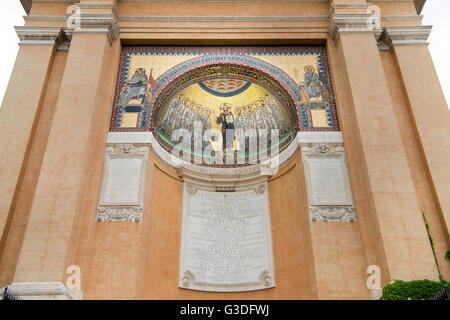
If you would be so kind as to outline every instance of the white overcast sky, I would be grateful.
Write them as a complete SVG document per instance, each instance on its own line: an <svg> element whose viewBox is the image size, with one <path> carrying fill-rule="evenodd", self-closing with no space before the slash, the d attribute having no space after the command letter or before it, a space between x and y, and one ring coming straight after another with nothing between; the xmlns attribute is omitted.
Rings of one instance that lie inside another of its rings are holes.
<svg viewBox="0 0 450 320"><path fill-rule="evenodd" d="M422 12L424 16L423 23L426 25L434 25L429 40L430 43L429 48L445 94L447 101L450 101L450 59L449 55L450 51L450 19L448 14L450 11L450 0L427 0L426 4ZM0 41L2 50L0 52L0 101L2 101L14 63L18 49L18 39L14 30L13 26L18 25L24 25L23 16L25 13L21 5L19 0L0 0ZM26 88L24 93L26 95Z"/></svg>

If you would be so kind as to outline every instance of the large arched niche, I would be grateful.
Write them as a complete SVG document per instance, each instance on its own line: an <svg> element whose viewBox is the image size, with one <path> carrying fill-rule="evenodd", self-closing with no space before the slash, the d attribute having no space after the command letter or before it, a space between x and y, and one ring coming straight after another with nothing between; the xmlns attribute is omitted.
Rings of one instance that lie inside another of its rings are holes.
<svg viewBox="0 0 450 320"><path fill-rule="evenodd" d="M203 167L228 168L247 167L265 162L281 154L292 154L292 143L300 126L296 85L282 70L258 59L240 56L204 57L190 60L177 66L158 78L158 89L153 98L153 106L149 121L155 139L161 147L160 151L167 154L180 154L180 149L184 154L191 153L183 159L193 162L199 154L206 158L210 153L205 150L209 146L212 151L210 158L218 157L231 150L236 154L245 155L245 161L234 160L232 164L224 160L212 163L211 159L194 163ZM224 103L232 115L235 130L257 129L258 137L265 134L262 129L267 130L267 146L251 150L249 137L245 141L244 150L237 137L232 145L222 144L222 136L218 133L218 138L204 141L200 149L195 147L194 136L194 120L201 124L202 135L207 129L216 129L219 133L224 126L216 121L225 110ZM177 129L186 129L190 134L190 147L186 148L182 144L182 138L174 139L173 131ZM273 129L278 130L278 136L274 133Z"/></svg>

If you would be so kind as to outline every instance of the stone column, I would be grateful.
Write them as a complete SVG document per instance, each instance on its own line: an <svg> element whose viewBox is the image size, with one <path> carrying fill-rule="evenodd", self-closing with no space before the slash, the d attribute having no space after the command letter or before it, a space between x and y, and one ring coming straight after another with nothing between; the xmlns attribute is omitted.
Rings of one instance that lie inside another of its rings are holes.
<svg viewBox="0 0 450 320"><path fill-rule="evenodd" d="M429 180L431 185L435 200L440 212L442 225L445 232L448 245L450 245L449 227L450 223L450 128L450 113L437 76L426 42L431 30L431 26L414 26L410 27L386 27L380 40L386 48L391 48L402 83L416 135L417 140L425 163Z"/></svg>
<svg viewBox="0 0 450 320"><path fill-rule="evenodd" d="M390 95L375 35L381 34L381 29L377 29L376 24L370 23L371 15L366 12L370 4L358 3L349 4L340 3L331 5L330 22L331 50L335 56L334 63L343 65L339 68L344 74L334 75L341 80L341 84L336 82L338 106L344 140L348 152L360 161L349 160L349 169L358 167L359 174L353 175L352 181L362 184L352 186L360 198L356 203L357 218L366 253L367 265L376 264L382 268L382 285L393 279L411 280L416 279L438 279L438 273L422 216L416 197L415 190L398 126L393 112L394 108ZM361 197L361 192L366 192L365 198Z"/></svg>
<svg viewBox="0 0 450 320"><path fill-rule="evenodd" d="M46 149L25 236L14 279L16 285L23 282L59 283L63 281L66 269L71 262L70 255L74 245L71 237L82 216L93 155L100 144L105 144L114 87L114 79L106 76L108 70L115 67L110 65L110 60L120 53L120 43L116 40L118 33L116 9L114 3L80 3L81 12L79 24L74 30L67 58L66 65L60 88L60 93L56 105L55 114ZM93 220L96 212L92 212Z"/></svg>
<svg viewBox="0 0 450 320"><path fill-rule="evenodd" d="M20 186L23 172L27 162L28 153L39 116L41 104L45 94L47 82L53 61L55 50L55 45L64 37L60 27L16 27L16 31L21 41L19 50L9 84L0 109L0 178L0 229L1 247L6 236L6 230L10 216L14 211L16 192Z"/></svg>

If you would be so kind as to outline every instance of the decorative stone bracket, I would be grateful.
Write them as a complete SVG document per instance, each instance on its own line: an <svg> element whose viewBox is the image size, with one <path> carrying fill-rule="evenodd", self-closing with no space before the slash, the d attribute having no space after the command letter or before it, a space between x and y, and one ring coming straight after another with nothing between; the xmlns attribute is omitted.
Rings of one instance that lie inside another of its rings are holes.
<svg viewBox="0 0 450 320"><path fill-rule="evenodd" d="M21 300L82 300L82 290L73 290L69 289L61 282L16 282L8 286L8 291ZM4 294L5 288L0 288L0 300L2 299Z"/></svg>

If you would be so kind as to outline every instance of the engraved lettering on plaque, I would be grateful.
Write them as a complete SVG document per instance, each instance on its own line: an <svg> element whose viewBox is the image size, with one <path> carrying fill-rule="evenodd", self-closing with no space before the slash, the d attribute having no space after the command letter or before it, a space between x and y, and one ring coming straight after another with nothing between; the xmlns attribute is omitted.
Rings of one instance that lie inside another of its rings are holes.
<svg viewBox="0 0 450 320"><path fill-rule="evenodd" d="M228 192L215 192L198 190L194 195L185 194L185 206L183 214L183 226L180 280L180 287L208 291L242 291L269 288L274 286L272 254L269 215L267 203L267 193L259 194L254 191Z"/></svg>
<svg viewBox="0 0 450 320"><path fill-rule="evenodd" d="M352 203L349 193L343 166L344 164L340 158L334 157L312 157L308 159L309 176L311 199L311 205L351 205Z"/></svg>
<svg viewBox="0 0 450 320"><path fill-rule="evenodd" d="M345 158L342 150L336 149L323 148L323 153L316 148L312 150L304 147L303 152L305 166L306 182L308 190L309 206L352 206L353 204L350 183L345 162ZM315 151L315 154L311 154Z"/></svg>
<svg viewBox="0 0 450 320"><path fill-rule="evenodd" d="M147 161L148 147L144 146L137 146L130 144L118 144L107 147L105 154L105 158L103 174L99 200L96 215L96 221L131 221L138 222L142 221L143 209L143 193L145 173L145 169Z"/></svg>
<svg viewBox="0 0 450 320"><path fill-rule="evenodd" d="M140 183L143 160L138 158L121 157L117 158L110 158L108 164L102 198L101 205L139 205L140 195Z"/></svg>

